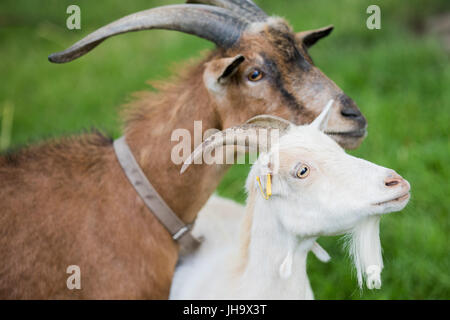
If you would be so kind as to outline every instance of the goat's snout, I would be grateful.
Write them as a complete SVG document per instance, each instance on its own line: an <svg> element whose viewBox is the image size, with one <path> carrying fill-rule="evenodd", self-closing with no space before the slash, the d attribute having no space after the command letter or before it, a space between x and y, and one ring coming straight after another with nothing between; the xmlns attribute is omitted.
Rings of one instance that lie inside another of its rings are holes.
<svg viewBox="0 0 450 320"><path fill-rule="evenodd" d="M341 115L346 118L356 121L362 126L364 127L366 124L366 120L358 108L356 104L350 97L345 94L341 93L337 98L337 99L340 103L341 107Z"/></svg>
<svg viewBox="0 0 450 320"><path fill-rule="evenodd" d="M408 182L406 180L396 173L391 173L385 178L384 182L385 186L390 188L394 187L399 188L399 187L404 189L407 191L411 190L410 189L410 186Z"/></svg>

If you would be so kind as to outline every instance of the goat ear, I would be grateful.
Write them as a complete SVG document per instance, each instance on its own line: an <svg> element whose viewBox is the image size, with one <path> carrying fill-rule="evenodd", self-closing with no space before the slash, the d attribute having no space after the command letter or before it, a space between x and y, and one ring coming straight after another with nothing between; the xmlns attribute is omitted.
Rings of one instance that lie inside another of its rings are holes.
<svg viewBox="0 0 450 320"><path fill-rule="evenodd" d="M222 74L218 77L217 81L220 83L224 83L225 82L233 75L234 75L240 65L245 61L245 57L241 55L237 55L237 56L233 58L223 59L224 64L225 68L223 69Z"/></svg>
<svg viewBox="0 0 450 320"><path fill-rule="evenodd" d="M330 118L332 106L334 102L334 100L330 100L321 113L310 125L312 127L318 129L316 130L324 131L326 130L329 118Z"/></svg>
<svg viewBox="0 0 450 320"><path fill-rule="evenodd" d="M207 88L213 91L217 91L220 90L221 86L227 82L236 72L241 64L245 61L245 57L241 55L236 56L231 58L225 58L214 60L206 64L206 68L204 74L204 81Z"/></svg>
<svg viewBox="0 0 450 320"><path fill-rule="evenodd" d="M331 25L329 26L314 30L310 30L297 33L296 37L298 41L300 41L305 44L306 47L308 48L312 46L318 41L323 38L327 36L331 33L335 26Z"/></svg>
<svg viewBox="0 0 450 320"><path fill-rule="evenodd" d="M269 153L265 153L261 154L259 159L260 165L261 170L259 174L262 176L267 176L268 174L272 175L275 173L274 166L274 162L273 155L272 155Z"/></svg>

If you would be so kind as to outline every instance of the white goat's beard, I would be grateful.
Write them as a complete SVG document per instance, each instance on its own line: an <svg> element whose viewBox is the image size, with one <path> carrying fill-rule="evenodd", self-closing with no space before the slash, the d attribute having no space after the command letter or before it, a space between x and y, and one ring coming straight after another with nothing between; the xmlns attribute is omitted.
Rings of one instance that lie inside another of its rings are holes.
<svg viewBox="0 0 450 320"><path fill-rule="evenodd" d="M381 244L379 234L380 221L381 216L377 215L366 218L359 223L352 231L349 244L349 252L353 260L357 273L358 284L362 289L364 277L368 289L381 289L381 272L383 268L383 264Z"/></svg>

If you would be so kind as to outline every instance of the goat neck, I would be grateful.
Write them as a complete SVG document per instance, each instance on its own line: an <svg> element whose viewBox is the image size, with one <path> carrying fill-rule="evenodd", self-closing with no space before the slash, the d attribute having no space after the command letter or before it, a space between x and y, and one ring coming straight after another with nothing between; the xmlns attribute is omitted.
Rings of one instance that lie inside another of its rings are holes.
<svg viewBox="0 0 450 320"><path fill-rule="evenodd" d="M172 148L180 142L171 142L172 133L177 129L186 129L190 131L191 141L191 148L201 143L202 138L194 142L194 121L202 121L202 136L206 130L213 128L222 129L222 123L215 110L215 104L211 101L202 81L202 63L193 69L176 82L158 87L160 93L142 93L137 101L133 103L126 112L127 119L125 129L126 139L137 161L152 184L174 212L178 214L181 219L188 223L192 222L199 210L216 188L228 166L217 167L204 165L198 165L190 172L181 176L179 172L181 165L176 165L171 158Z"/></svg>
<svg viewBox="0 0 450 320"><path fill-rule="evenodd" d="M264 200L260 197L255 197L253 220L251 230L243 231L243 238L245 238L245 232L250 232L250 241L248 247L246 264L238 277L242 291L238 294L247 299L310 299L314 298L307 274L306 264L308 252L311 250L316 238L302 238L284 229L283 225L278 221L275 212L286 209L279 203L272 205L273 201L269 202ZM246 250L242 242L246 240L241 238L241 250ZM257 192L255 188L252 192Z"/></svg>

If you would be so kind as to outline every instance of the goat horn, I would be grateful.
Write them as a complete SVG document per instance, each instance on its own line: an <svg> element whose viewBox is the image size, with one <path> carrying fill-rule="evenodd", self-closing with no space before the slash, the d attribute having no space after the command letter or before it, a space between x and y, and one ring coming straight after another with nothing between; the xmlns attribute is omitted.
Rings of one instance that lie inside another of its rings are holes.
<svg viewBox="0 0 450 320"><path fill-rule="evenodd" d="M261 115L250 119L245 124L233 127L217 133L209 137L200 145L192 153L185 161L181 169L180 174L183 174L192 163L199 158L201 158L204 152L210 152L216 148L231 145L244 147L248 148L252 146L262 146L258 141L259 132L262 128L269 132L273 130L279 130L280 136L284 135L288 131L292 124L286 120L275 116L265 115ZM249 135L251 129L255 131L256 135Z"/></svg>
<svg viewBox="0 0 450 320"><path fill-rule="evenodd" d="M211 5L224 8L230 10L240 16L241 16L251 23L254 22L261 22L266 20L268 16L264 11L260 8L251 0L187 0L187 3L200 4L198 3Z"/></svg>
<svg viewBox="0 0 450 320"><path fill-rule="evenodd" d="M258 115L248 120L246 123L256 125L260 127L279 129L283 135L292 125L291 122L280 117L269 115Z"/></svg>
<svg viewBox="0 0 450 320"><path fill-rule="evenodd" d="M97 30L64 51L52 54L48 57L50 61L56 63L63 63L71 61L87 53L109 37L120 34L129 32L154 29L161 29L174 30L192 34L211 41L220 47L224 48L228 48L234 45L239 39L243 31L248 25L245 21L233 14L233 12L227 9L204 5L196 5L187 4L183 5L172 5L155 8L135 13L122 18L111 23Z"/></svg>

